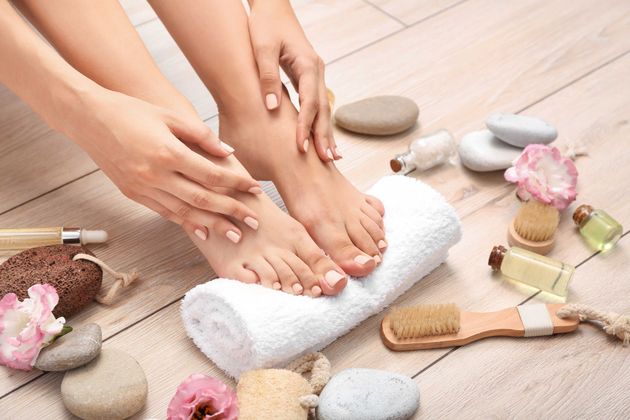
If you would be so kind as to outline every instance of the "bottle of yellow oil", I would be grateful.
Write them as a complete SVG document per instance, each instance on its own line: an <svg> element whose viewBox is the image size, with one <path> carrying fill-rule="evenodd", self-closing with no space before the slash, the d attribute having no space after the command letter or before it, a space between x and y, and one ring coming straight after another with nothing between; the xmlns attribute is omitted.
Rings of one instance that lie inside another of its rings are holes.
<svg viewBox="0 0 630 420"><path fill-rule="evenodd" d="M501 245L493 247L488 262L494 271L499 271L507 278L514 281L526 284L561 297L566 297L568 293L568 284L574 273L575 269L573 266L517 247L512 247L508 249Z"/></svg>
<svg viewBox="0 0 630 420"><path fill-rule="evenodd" d="M589 245L594 249L601 251L607 251L613 248L622 235L623 231L622 225L612 218L609 214L602 210L596 209L589 205L580 205L575 211L573 215L573 220L578 227L579 231Z"/></svg>

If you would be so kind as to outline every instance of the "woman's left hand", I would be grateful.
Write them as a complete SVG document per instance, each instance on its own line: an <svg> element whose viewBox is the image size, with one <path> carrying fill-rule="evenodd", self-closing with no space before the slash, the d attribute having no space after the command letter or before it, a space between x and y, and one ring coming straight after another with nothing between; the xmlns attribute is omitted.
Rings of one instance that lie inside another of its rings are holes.
<svg viewBox="0 0 630 420"><path fill-rule="evenodd" d="M279 106L282 96L282 85L279 72L279 66L284 70L299 94L300 108L296 136L297 148L306 153L311 137L320 160L326 162L341 158L336 146L332 131L331 111L324 76L324 64L307 39L298 21L288 0L250 0L251 11L249 19L249 31L261 82L262 93L267 109L272 110Z"/></svg>

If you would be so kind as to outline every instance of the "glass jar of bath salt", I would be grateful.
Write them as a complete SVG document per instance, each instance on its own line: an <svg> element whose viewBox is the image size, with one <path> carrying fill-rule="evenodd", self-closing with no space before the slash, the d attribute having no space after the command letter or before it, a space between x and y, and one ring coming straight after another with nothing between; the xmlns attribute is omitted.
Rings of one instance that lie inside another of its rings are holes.
<svg viewBox="0 0 630 420"><path fill-rule="evenodd" d="M448 130L443 129L434 133L424 136L412 141L407 152L395 156L390 162L391 169L395 172L401 172L405 174L417 169L423 171L446 162L457 154L457 146L455 140Z"/></svg>
<svg viewBox="0 0 630 420"><path fill-rule="evenodd" d="M607 251L613 248L622 235L623 231L622 225L612 218L609 214L602 210L596 209L589 205L580 205L575 211L573 215L573 219L585 241L594 249L601 251Z"/></svg>
<svg viewBox="0 0 630 420"><path fill-rule="evenodd" d="M570 265L533 252L516 247L508 249L500 245L494 247L491 252L489 257L488 264L492 267L493 271L500 271L502 275L511 280L532 286L539 289L561 297L566 297L568 293L568 284L575 271L574 267Z"/></svg>

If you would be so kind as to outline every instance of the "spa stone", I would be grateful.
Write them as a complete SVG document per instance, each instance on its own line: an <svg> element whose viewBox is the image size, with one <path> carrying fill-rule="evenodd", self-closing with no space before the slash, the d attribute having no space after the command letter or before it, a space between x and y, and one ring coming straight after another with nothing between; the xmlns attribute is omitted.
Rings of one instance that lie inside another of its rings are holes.
<svg viewBox="0 0 630 420"><path fill-rule="evenodd" d="M511 114L496 113L489 116L486 121L487 128L499 139L513 146L523 148L530 144L548 144L552 142L556 139L558 134L556 128L542 119L528 116Z"/></svg>
<svg viewBox="0 0 630 420"><path fill-rule="evenodd" d="M102 271L99 266L91 262L83 260L73 261L72 258L77 254L81 253L93 255L89 250L83 247L70 245L55 245L28 249L13 256L0 265L0 296L13 292L21 300L28 297L27 291L31 285L48 283L55 288L59 296L59 302L53 312L56 317L68 317L78 312L92 301L100 289L102 280Z"/></svg>
<svg viewBox="0 0 630 420"><path fill-rule="evenodd" d="M482 172L486 172L505 169L511 166L513 161L521 154L522 150L504 143L497 138L488 130L481 130L466 134L461 140L458 147L460 158L463 165L474 171Z"/></svg>
<svg viewBox="0 0 630 420"><path fill-rule="evenodd" d="M141 367L135 359L126 353L115 349L103 349L95 359L86 365L66 372L61 383L61 392L63 401L67 409L75 415L84 419L121 419L130 417L142 409L146 401L148 387L146 377Z"/></svg>
<svg viewBox="0 0 630 420"><path fill-rule="evenodd" d="M75 329L69 333L59 338L52 344L43 348L38 357L34 366L38 369L45 371L63 371L75 368L84 365L94 359L100 353L102 342L102 335L100 326L94 323L90 323Z"/></svg>
<svg viewBox="0 0 630 420"><path fill-rule="evenodd" d="M411 378L401 375L379 370L354 368L344 370L333 376L320 395L317 413L319 420L402 420L411 418L418 408L420 399L420 392L415 382Z"/></svg>
<svg viewBox="0 0 630 420"><path fill-rule="evenodd" d="M408 98L399 96L376 96L341 106L335 113L335 121L337 125L347 130L361 134L378 135L389 135L402 132L413 126L416 122L419 114L419 110L415 102Z"/></svg>

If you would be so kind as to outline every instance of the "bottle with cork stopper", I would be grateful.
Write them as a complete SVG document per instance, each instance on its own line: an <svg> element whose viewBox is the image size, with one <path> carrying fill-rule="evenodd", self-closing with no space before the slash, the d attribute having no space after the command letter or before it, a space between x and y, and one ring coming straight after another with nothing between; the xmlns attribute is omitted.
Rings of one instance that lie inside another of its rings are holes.
<svg viewBox="0 0 630 420"><path fill-rule="evenodd" d="M493 248L489 257L488 263L494 271L500 271L505 278L528 285L564 298L568 295L568 284L575 271L573 266L527 250L516 247L507 248L503 246L499 245Z"/></svg>
<svg viewBox="0 0 630 420"><path fill-rule="evenodd" d="M594 249L601 251L607 251L613 248L622 235L623 231L622 225L604 211L599 209L594 209L592 206L583 204L577 207L573 214L573 219L585 241Z"/></svg>
<svg viewBox="0 0 630 420"><path fill-rule="evenodd" d="M443 163L453 158L456 154L457 146L455 140L448 130L443 129L434 133L424 136L412 141L407 152L395 156L390 162L391 169L395 172L400 172L406 174L416 169L423 171Z"/></svg>

